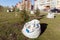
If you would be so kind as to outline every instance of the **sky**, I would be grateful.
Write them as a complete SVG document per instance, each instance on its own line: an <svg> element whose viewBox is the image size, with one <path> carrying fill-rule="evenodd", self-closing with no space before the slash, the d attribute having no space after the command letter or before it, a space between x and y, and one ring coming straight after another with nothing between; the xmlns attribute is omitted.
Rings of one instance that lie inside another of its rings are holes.
<svg viewBox="0 0 60 40"><path fill-rule="evenodd" d="M0 5L5 6L13 6L11 5L15 6L17 4L15 3L22 2L22 0L0 0ZM34 3L34 2L35 1L31 0L33 6Z"/></svg>

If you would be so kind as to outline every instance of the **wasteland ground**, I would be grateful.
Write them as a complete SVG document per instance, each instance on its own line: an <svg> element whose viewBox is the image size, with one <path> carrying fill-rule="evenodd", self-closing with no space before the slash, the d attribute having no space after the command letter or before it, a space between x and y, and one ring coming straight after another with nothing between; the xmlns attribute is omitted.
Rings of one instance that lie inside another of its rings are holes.
<svg viewBox="0 0 60 40"><path fill-rule="evenodd" d="M44 13L40 13L44 15L46 15L42 18L38 20L40 20L41 27L41 31L42 31L40 36L38 38L34 39L30 39L24 36L21 31L23 27L23 23L21 21L23 20L20 14L22 12L17 12L17 16L15 16L15 12L8 12L10 13L4 12L0 12L0 40L60 40L60 15L58 14L54 15L57 16L53 19L50 19L46 18L46 16L47 12L46 14ZM22 23L22 24L21 25L21 23Z"/></svg>

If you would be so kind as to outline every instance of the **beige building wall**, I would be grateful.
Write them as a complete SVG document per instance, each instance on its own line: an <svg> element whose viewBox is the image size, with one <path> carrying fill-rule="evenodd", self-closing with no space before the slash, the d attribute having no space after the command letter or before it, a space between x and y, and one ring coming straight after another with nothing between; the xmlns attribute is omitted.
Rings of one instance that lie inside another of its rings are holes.
<svg viewBox="0 0 60 40"><path fill-rule="evenodd" d="M20 10L22 10L22 3L20 2L16 4L16 7Z"/></svg>
<svg viewBox="0 0 60 40"><path fill-rule="evenodd" d="M31 8L31 1L29 0L23 0L22 3L23 9L30 10Z"/></svg>
<svg viewBox="0 0 60 40"><path fill-rule="evenodd" d="M39 7L44 6L45 9L48 9L56 7L58 9L60 9L60 0L34 0L35 2L34 6L36 10L37 4L39 4ZM16 5L18 9L23 10L21 9L31 10L31 4L32 6L31 1L32 0L21 0L23 1L16 4Z"/></svg>
<svg viewBox="0 0 60 40"><path fill-rule="evenodd" d="M31 1L29 0L22 0L22 2L17 3L16 6L19 10L24 10L22 9L31 10Z"/></svg>
<svg viewBox="0 0 60 40"><path fill-rule="evenodd" d="M56 8L55 7L59 9L60 9L60 0L36 0L38 1L37 4L39 2L40 7L43 6L47 9L48 7L48 9L52 8ZM35 4L36 4L36 3L35 2Z"/></svg>
<svg viewBox="0 0 60 40"><path fill-rule="evenodd" d="M60 0L57 0L57 3L56 8L59 9L60 9Z"/></svg>

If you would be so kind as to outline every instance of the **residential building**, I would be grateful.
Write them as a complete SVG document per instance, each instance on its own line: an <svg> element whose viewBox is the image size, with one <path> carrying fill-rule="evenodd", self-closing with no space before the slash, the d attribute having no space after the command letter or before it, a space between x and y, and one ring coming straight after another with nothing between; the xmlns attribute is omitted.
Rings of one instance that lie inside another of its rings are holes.
<svg viewBox="0 0 60 40"><path fill-rule="evenodd" d="M34 8L33 9L36 10L37 8L41 10L44 9L48 10L54 8L60 9L60 0L34 0L34 5L33 6ZM32 5L31 0L21 0L23 1L16 4L16 5L18 9L23 10L21 9L31 10L32 8Z"/></svg>
<svg viewBox="0 0 60 40"><path fill-rule="evenodd" d="M23 10L21 9L31 10L31 1L29 0L22 0L22 2L17 3L16 6L18 9Z"/></svg>

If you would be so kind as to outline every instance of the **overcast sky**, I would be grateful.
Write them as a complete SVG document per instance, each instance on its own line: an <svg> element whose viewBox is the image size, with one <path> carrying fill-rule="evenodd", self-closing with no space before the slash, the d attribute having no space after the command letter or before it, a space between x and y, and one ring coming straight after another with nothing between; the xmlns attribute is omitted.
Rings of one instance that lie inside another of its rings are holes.
<svg viewBox="0 0 60 40"><path fill-rule="evenodd" d="M18 3L19 1L22 2L22 0L0 0L0 5L6 6L10 6L14 5L15 7L16 3ZM32 4L34 4L33 0L31 0Z"/></svg>

